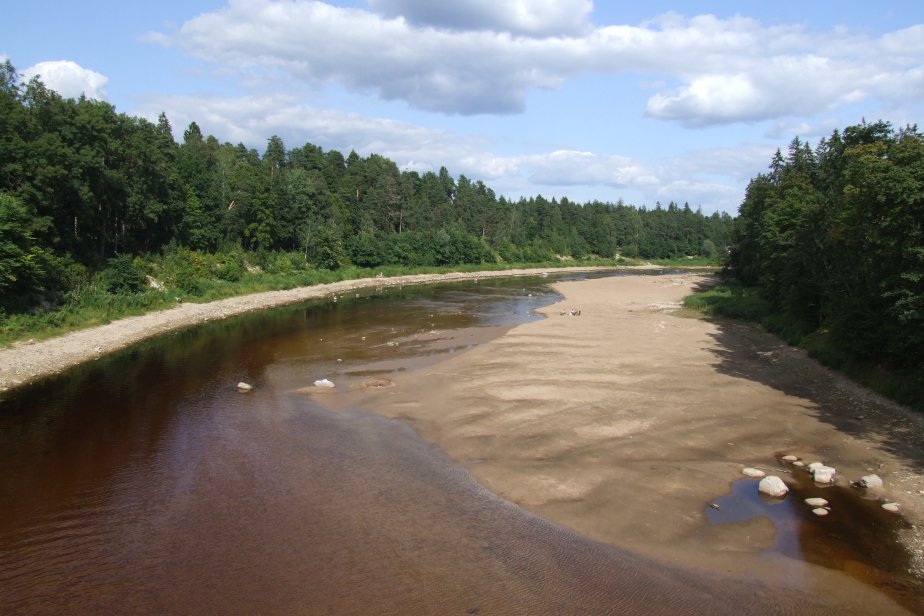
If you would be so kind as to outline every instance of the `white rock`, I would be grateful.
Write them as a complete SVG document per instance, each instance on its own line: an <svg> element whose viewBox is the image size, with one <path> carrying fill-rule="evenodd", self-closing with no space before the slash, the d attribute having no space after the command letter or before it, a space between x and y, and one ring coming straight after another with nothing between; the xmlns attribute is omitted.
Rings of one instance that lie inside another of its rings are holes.
<svg viewBox="0 0 924 616"><path fill-rule="evenodd" d="M828 515L829 511L823 507L813 508L812 513L813 513L817 516L824 516Z"/></svg>
<svg viewBox="0 0 924 616"><path fill-rule="evenodd" d="M833 467L821 466L813 469L813 479L816 483L825 484L833 483L836 471Z"/></svg>
<svg viewBox="0 0 924 616"><path fill-rule="evenodd" d="M868 489L878 489L883 487L883 483L881 478L878 475L873 474L864 476L858 482L861 487Z"/></svg>
<svg viewBox="0 0 924 616"><path fill-rule="evenodd" d="M237 384L237 388L241 391L249 391L253 389L253 386L245 382L240 382Z"/></svg>
<svg viewBox="0 0 924 616"><path fill-rule="evenodd" d="M801 461L795 461L791 463L795 466L800 468L805 467L805 463Z"/></svg>
<svg viewBox="0 0 924 616"><path fill-rule="evenodd" d="M755 468L747 467L742 469L742 474L748 477L753 478L762 478L767 474L763 471Z"/></svg>
<svg viewBox="0 0 924 616"><path fill-rule="evenodd" d="M334 383L326 378L315 380L314 385L316 387L327 388L331 388L336 387Z"/></svg>
<svg viewBox="0 0 924 616"><path fill-rule="evenodd" d="M880 506L885 510L892 512L898 512L899 510L899 504L897 503L893 503L889 502L891 503L885 503Z"/></svg>
<svg viewBox="0 0 924 616"><path fill-rule="evenodd" d="M799 459L797 456L789 454L790 455L786 455L781 458L784 461L790 462L794 462Z"/></svg>
<svg viewBox="0 0 924 616"><path fill-rule="evenodd" d="M815 508L827 506L828 502L826 499L815 497L811 497L813 498L808 498L804 499L804 502L811 507Z"/></svg>
<svg viewBox="0 0 924 616"><path fill-rule="evenodd" d="M807 466L810 470L814 470L816 468L826 466L821 462L813 462L807 465Z"/></svg>
<svg viewBox="0 0 924 616"><path fill-rule="evenodd" d="M758 488L760 492L775 497L783 497L788 493L789 489L780 477L776 476L768 476L761 479Z"/></svg>

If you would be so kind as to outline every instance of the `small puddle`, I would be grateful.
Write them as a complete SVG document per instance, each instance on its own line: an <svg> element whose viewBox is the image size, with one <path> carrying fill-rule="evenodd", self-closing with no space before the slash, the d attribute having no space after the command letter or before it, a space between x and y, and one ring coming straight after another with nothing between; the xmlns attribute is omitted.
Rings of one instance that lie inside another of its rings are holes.
<svg viewBox="0 0 924 616"><path fill-rule="evenodd" d="M758 492L758 479L743 478L733 483L730 493L714 500L704 509L710 525L737 523L764 516L776 529L775 543L766 552L842 571L863 582L878 588L906 607L919 610L924 600L924 585L910 574L911 555L897 540L897 532L910 526L903 516L881 509L882 500L869 496L863 491L842 485L824 486L815 483L808 471L794 468L790 474L767 472L784 477L791 491L783 498L770 498ZM828 501L829 515L817 517L803 500L817 496Z"/></svg>

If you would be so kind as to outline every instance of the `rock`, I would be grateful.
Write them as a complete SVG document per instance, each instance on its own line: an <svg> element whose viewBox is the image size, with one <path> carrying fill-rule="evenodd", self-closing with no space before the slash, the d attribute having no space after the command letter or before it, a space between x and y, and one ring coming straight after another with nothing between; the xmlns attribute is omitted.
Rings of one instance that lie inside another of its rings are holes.
<svg viewBox="0 0 924 616"><path fill-rule="evenodd" d="M327 388L334 388L335 384L331 381L325 378L314 381L314 387Z"/></svg>
<svg viewBox="0 0 924 616"><path fill-rule="evenodd" d="M871 474L861 478L857 483L859 487L867 489L881 489L883 485L882 479L877 475Z"/></svg>
<svg viewBox="0 0 924 616"><path fill-rule="evenodd" d="M812 469L813 479L816 483L825 484L833 483L836 470L832 467L824 466L820 466Z"/></svg>
<svg viewBox="0 0 924 616"><path fill-rule="evenodd" d="M788 493L789 489L780 477L776 476L769 476L762 478L758 486L759 492L773 497L783 497Z"/></svg>
<svg viewBox="0 0 924 616"><path fill-rule="evenodd" d="M812 513L816 515L817 516L824 516L828 515L829 511L823 507L819 507L817 508L812 509Z"/></svg>
<svg viewBox="0 0 924 616"><path fill-rule="evenodd" d="M890 503L885 503L881 505L882 509L892 512L899 512L899 503L888 502Z"/></svg>
<svg viewBox="0 0 924 616"><path fill-rule="evenodd" d="M805 467L805 463L797 460L797 461L792 462L792 465L800 468Z"/></svg>
<svg viewBox="0 0 924 616"><path fill-rule="evenodd" d="M755 468L747 467L742 470L742 474L748 477L753 478L763 478L767 474L763 471Z"/></svg>
<svg viewBox="0 0 924 616"><path fill-rule="evenodd" d="M819 467L821 467L826 466L821 462L813 462L807 465L807 467L811 470L813 470Z"/></svg>
<svg viewBox="0 0 924 616"><path fill-rule="evenodd" d="M243 392L249 391L253 389L252 385L242 381L237 384L238 391L239 390Z"/></svg>
<svg viewBox="0 0 924 616"><path fill-rule="evenodd" d="M804 502L811 507L815 508L827 506L828 502L826 499L815 497L812 498L808 498L804 499Z"/></svg>
<svg viewBox="0 0 924 616"><path fill-rule="evenodd" d="M792 462L799 460L797 456L789 454L790 455L786 455L781 458L783 461Z"/></svg>

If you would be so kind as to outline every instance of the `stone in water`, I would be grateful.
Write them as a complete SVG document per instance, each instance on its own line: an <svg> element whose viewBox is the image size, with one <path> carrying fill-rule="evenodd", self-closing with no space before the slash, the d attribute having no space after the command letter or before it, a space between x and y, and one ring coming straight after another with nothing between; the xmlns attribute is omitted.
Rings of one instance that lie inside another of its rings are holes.
<svg viewBox="0 0 924 616"><path fill-rule="evenodd" d="M747 467L742 470L742 473L746 476L752 478L762 478L767 474L763 471L755 468Z"/></svg>
<svg viewBox="0 0 924 616"><path fill-rule="evenodd" d="M336 385L331 381L325 378L314 381L314 387L328 388L332 388Z"/></svg>
<svg viewBox="0 0 924 616"><path fill-rule="evenodd" d="M789 489L780 477L776 476L767 476L760 480L758 488L760 492L773 497L783 497L788 493Z"/></svg>

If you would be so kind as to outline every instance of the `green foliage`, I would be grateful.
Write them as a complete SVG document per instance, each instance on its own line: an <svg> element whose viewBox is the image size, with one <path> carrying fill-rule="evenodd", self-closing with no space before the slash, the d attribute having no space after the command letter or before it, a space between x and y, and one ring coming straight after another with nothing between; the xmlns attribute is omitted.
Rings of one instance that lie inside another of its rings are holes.
<svg viewBox="0 0 924 616"><path fill-rule="evenodd" d="M136 268L131 255L123 254L108 260L106 268L100 273L101 286L106 292L115 294L124 293L132 294L140 292L144 286L144 277Z"/></svg>
<svg viewBox="0 0 924 616"><path fill-rule="evenodd" d="M924 138L914 126L895 131L887 122L851 126L822 140L814 150L795 138L786 156L777 151L768 173L751 180L735 226L728 269L745 283L757 285L773 312L763 319L766 326L789 340L806 343L825 362L868 377L873 366L877 382L890 381L895 391L924 391L921 359L924 355L924 212Z"/></svg>
<svg viewBox="0 0 924 616"><path fill-rule="evenodd" d="M6 297L19 293L41 291L47 274L46 264L48 255L37 245L32 228L33 215L20 200L6 193L0 193L0 294Z"/></svg>

